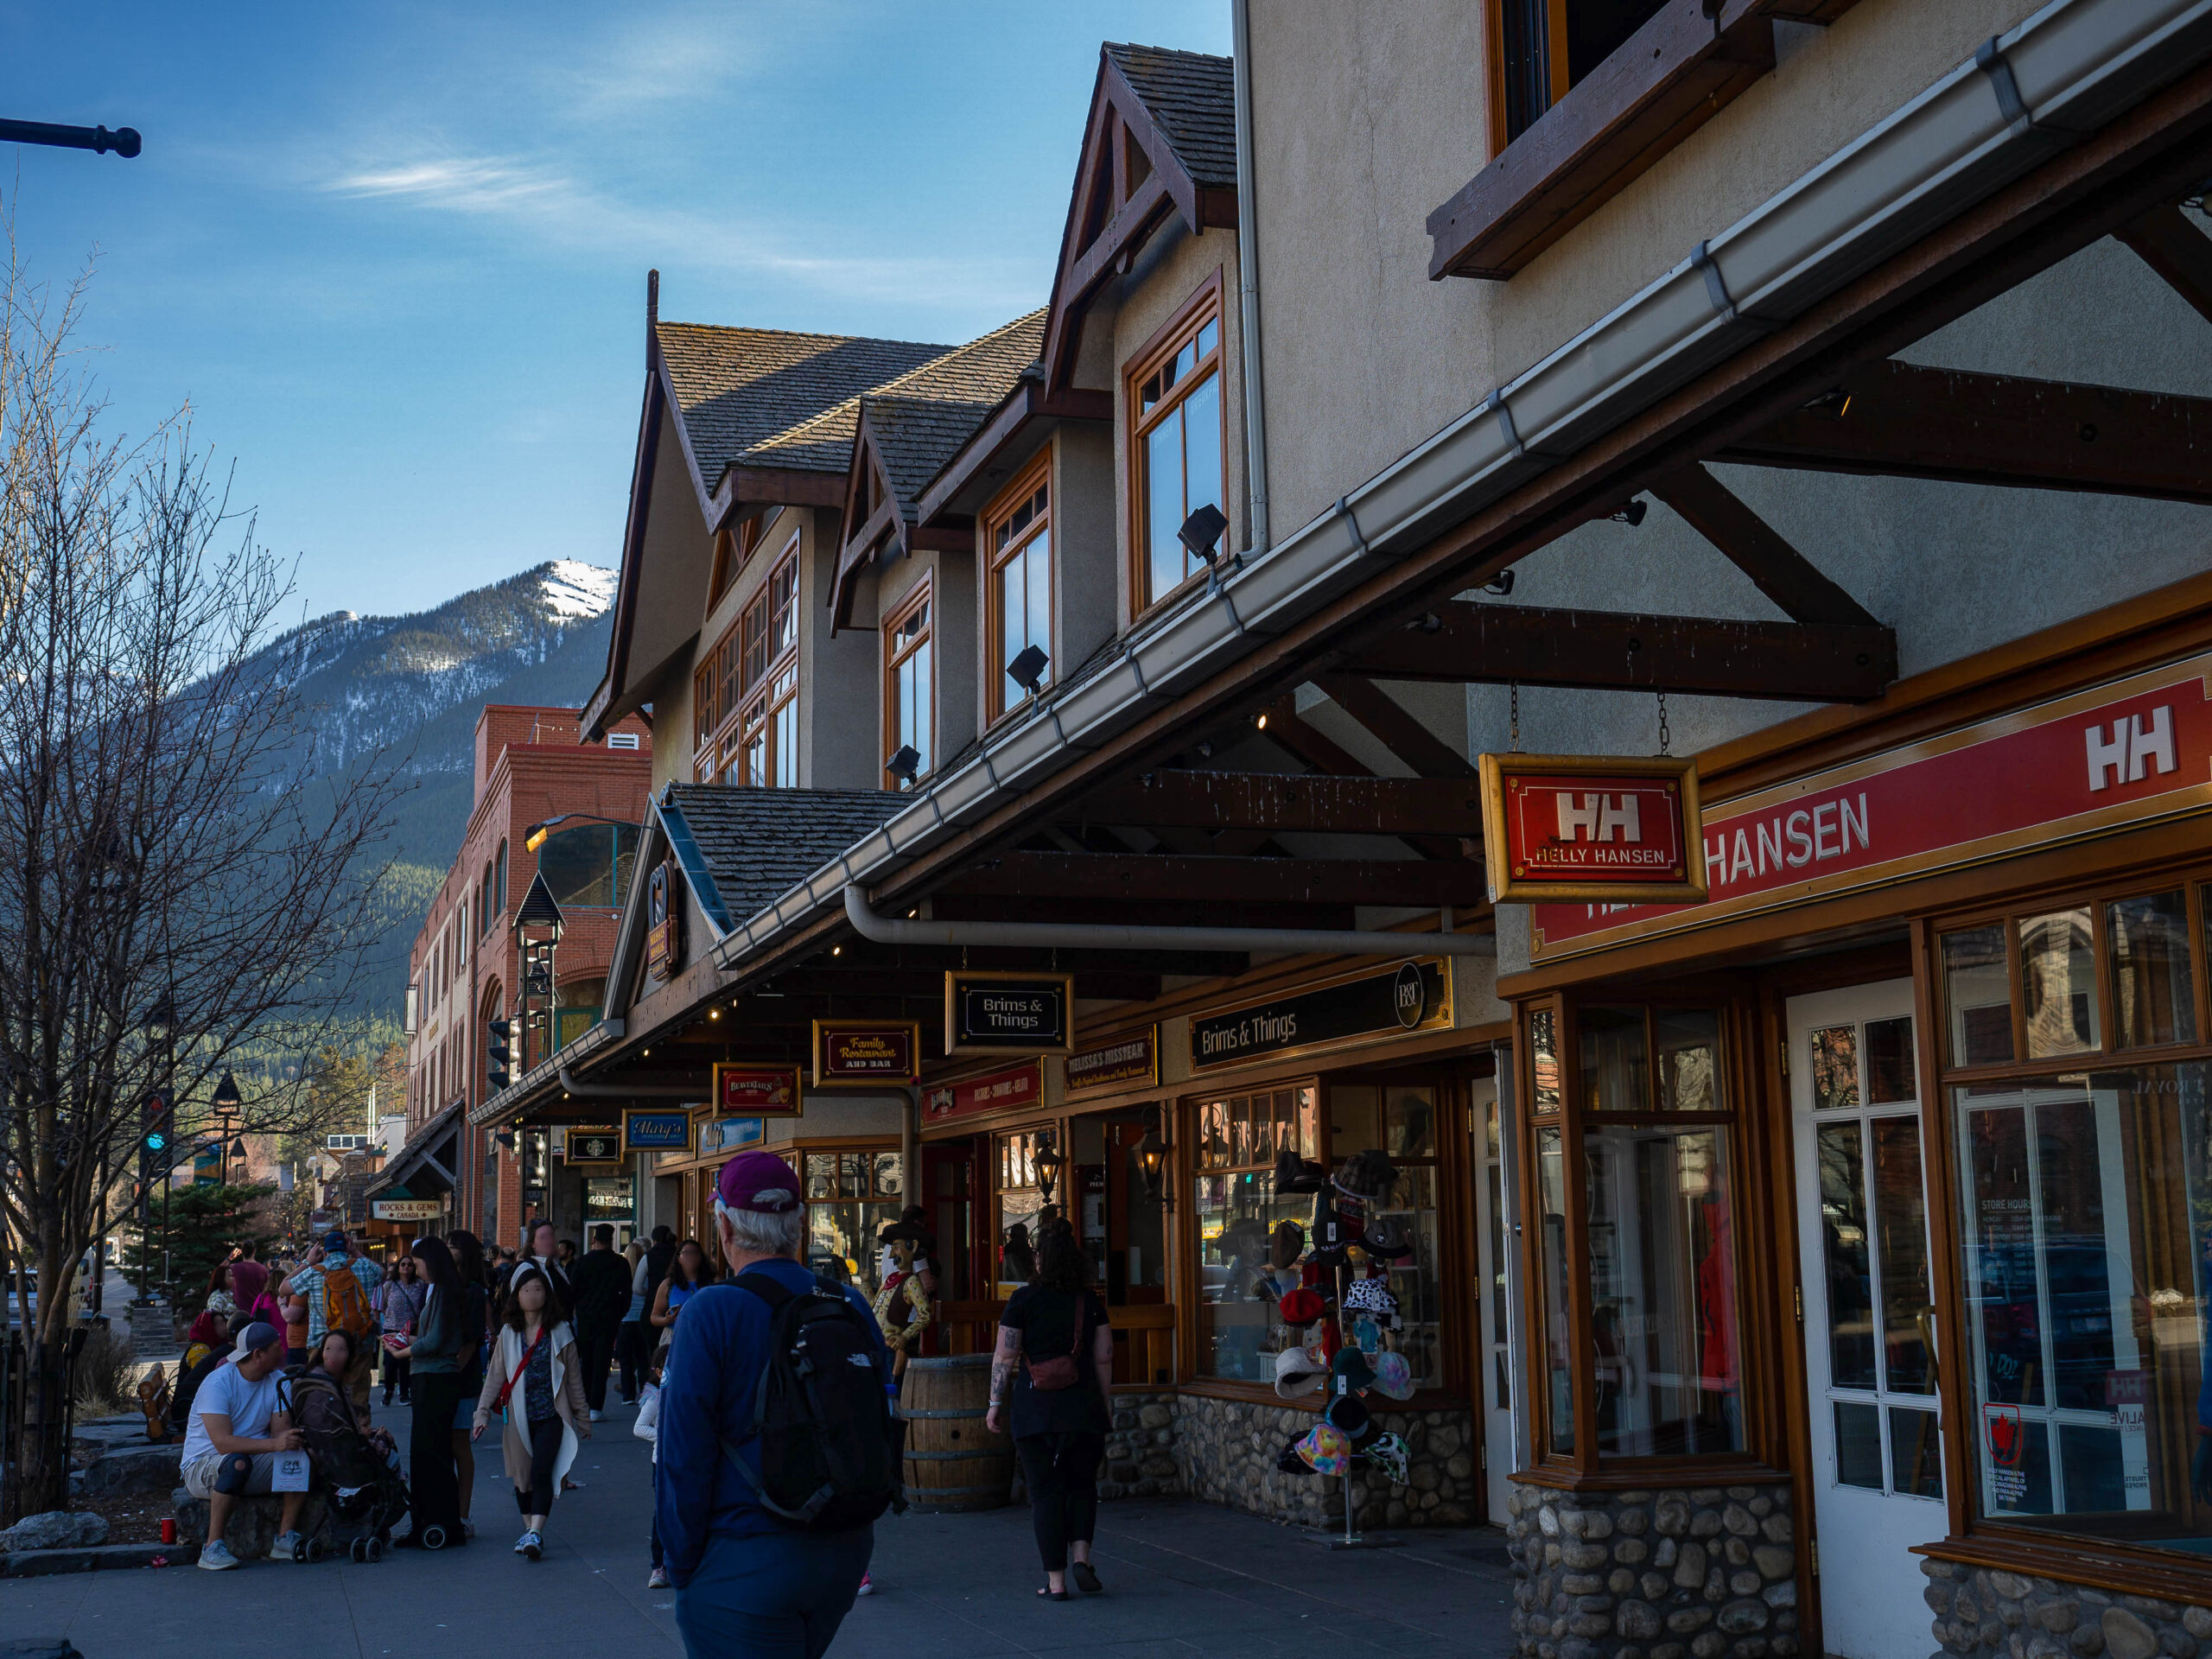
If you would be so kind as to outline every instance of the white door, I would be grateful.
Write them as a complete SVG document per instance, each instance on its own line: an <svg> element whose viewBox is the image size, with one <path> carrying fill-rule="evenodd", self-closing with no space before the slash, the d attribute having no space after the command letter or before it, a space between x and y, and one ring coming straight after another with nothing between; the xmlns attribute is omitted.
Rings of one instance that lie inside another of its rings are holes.
<svg viewBox="0 0 2212 1659"><path fill-rule="evenodd" d="M1478 1276L1477 1357L1483 1413L1481 1460L1486 1484L1488 1516L1494 1524L1503 1524L1516 1459L1512 1391L1515 1368L1510 1340L1514 1322L1510 1294L1510 1238L1505 1198L1512 1179L1505 1160L1496 1078L1484 1078L1471 1084Z"/></svg>
<svg viewBox="0 0 2212 1659"><path fill-rule="evenodd" d="M1924 1163L1922 1152L1911 980L1903 979L1794 999L1788 1008L1797 1179L1797 1205L1817 1535L1828 1545L1820 1554L1821 1605L1827 1652L1841 1659L1878 1659L1927 1649L1930 1624L1910 1547L1942 1539L1947 1529L1937 1405Z"/></svg>

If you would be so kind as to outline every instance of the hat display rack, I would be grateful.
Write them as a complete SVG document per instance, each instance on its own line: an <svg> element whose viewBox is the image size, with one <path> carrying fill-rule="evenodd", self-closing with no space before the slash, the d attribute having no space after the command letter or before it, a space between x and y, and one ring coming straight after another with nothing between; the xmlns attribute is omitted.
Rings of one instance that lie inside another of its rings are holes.
<svg viewBox="0 0 2212 1659"><path fill-rule="evenodd" d="M1402 1437L1382 1430L1364 1396L1372 1390L1399 1401L1413 1394L1410 1367L1393 1344L1399 1310L1388 1282L1389 1266L1412 1255L1409 1230L1379 1214L1397 1185L1399 1173L1379 1148L1354 1153L1332 1173L1286 1147L1279 1154L1274 1179L1276 1197L1313 1194L1312 1223L1302 1258L1282 1259L1298 1230L1294 1224L1280 1223L1274 1237L1275 1266L1301 1268L1301 1285L1281 1299L1285 1324L1321 1326L1319 1351L1310 1339L1277 1357L1276 1391L1287 1400L1325 1387L1327 1401L1314 1427L1287 1446L1277 1462L1287 1471L1338 1476L1344 1508L1344 1531L1321 1533L1316 1540L1332 1550L1401 1548L1401 1539L1363 1535L1358 1529L1351 1477L1355 1459L1363 1459L1395 1486L1408 1484L1408 1452Z"/></svg>

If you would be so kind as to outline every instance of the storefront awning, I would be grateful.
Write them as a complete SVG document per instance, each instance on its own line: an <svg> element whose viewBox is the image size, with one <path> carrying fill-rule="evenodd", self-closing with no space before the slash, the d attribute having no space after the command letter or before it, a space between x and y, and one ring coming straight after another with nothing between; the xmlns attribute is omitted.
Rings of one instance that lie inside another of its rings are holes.
<svg viewBox="0 0 2212 1659"><path fill-rule="evenodd" d="M465 1102L457 1101L429 1119L368 1184L365 1196L370 1198L389 1196L403 1182L409 1183L404 1190L416 1197L435 1197L453 1190L458 1185L456 1142Z"/></svg>

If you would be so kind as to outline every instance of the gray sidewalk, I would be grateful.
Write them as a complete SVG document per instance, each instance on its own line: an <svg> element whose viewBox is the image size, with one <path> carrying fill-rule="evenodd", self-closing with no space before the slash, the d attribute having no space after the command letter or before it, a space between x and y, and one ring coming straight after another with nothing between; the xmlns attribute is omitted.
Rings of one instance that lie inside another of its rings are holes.
<svg viewBox="0 0 2212 1659"><path fill-rule="evenodd" d="M1103 1506L1095 1554L1107 1593L1063 1604L1042 1601L1026 1510L887 1519L876 1528L875 1595L857 1604L832 1651L841 1659L982 1659L1001 1655L1103 1656L1183 1653L1226 1656L1370 1650L1399 1658L1503 1655L1510 1648L1510 1574L1497 1531L1408 1532L1406 1548L1353 1554L1328 1551L1295 1531L1204 1504L1120 1501ZM558 1659L558 1656L679 1652L671 1592L648 1591L649 1449L629 1434L630 1412L613 1407L576 1465L587 1489L561 1498L549 1526L547 1559L534 1567L510 1553L519 1526L510 1489L481 1457L474 1510L480 1535L467 1549L435 1554L402 1551L378 1566L260 1564L219 1575L182 1564L167 1568L0 1581L0 1632L11 1639L65 1635L90 1659L196 1656L232 1647L250 1627L257 1659Z"/></svg>

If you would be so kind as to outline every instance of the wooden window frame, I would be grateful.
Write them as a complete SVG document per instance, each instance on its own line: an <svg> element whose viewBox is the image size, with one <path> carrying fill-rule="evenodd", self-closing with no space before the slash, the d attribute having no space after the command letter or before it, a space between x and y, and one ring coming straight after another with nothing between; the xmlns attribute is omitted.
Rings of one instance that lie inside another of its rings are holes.
<svg viewBox="0 0 2212 1659"><path fill-rule="evenodd" d="M1231 473L1226 378L1227 338L1222 271L1216 270L1123 365L1122 385L1128 539L1126 563L1129 584L1129 614L1132 621L1180 596L1202 581L1206 573L1202 568L1161 594L1149 593L1150 562L1144 443L1150 432L1183 405L1210 373L1217 381L1224 512L1227 512ZM1211 354L1196 360L1188 377L1148 412L1141 410L1141 388L1152 373L1173 359L1210 321L1216 325L1217 340Z"/></svg>
<svg viewBox="0 0 2212 1659"><path fill-rule="evenodd" d="M1847 10L1855 0L1672 0L1571 88L1564 54L1555 45L1549 70L1554 99L1520 134L1508 140L1503 0L1490 0L1484 10L1490 162L1427 219L1433 245L1429 276L1509 279L1617 194L1774 67L1774 18L1827 23ZM1548 0L1548 30L1556 42L1564 34L1566 0Z"/></svg>
<svg viewBox="0 0 2212 1659"><path fill-rule="evenodd" d="M1940 1352L1969 1353L1953 1092L1974 1085L2020 1085L2065 1073L2212 1063L2212 940L2206 938L2206 887L2212 885L2212 865L2197 856L2017 894L2009 900L1920 915L1911 924L1918 1027L1916 1061L1923 1078L1921 1123ZM2091 910L2100 1046L2060 1056L1973 1067L1949 1059L1948 984L1943 973L1942 937L1959 930L1996 924L2004 926L2015 1056L2024 1054L2018 948L2018 918L2081 906ZM1975 1421L1968 1364L1942 1365L1938 1382L1949 1537L1916 1551L1940 1559L2057 1579L2108 1591L2202 1604L2212 1596L2212 1561L2096 1534L2018 1524L1979 1515L1972 1488L1979 1462L1966 1427ZM2117 1044L2107 944L2106 904L2177 888L2183 891L2197 1033L2194 1041L2125 1046Z"/></svg>
<svg viewBox="0 0 2212 1659"><path fill-rule="evenodd" d="M703 684L716 687L710 741L694 753L694 776L697 781L720 780L744 786L772 786L780 766L772 734L780 714L797 701L800 629L798 621L799 533L795 530L765 580L695 673L695 698ZM753 778L745 761L749 738L764 727L770 734L762 781ZM780 620L790 626L790 641L772 659L768 653ZM788 575L789 588L779 598L779 587ZM778 683L788 672L791 683L779 690Z"/></svg>
<svg viewBox="0 0 2212 1659"><path fill-rule="evenodd" d="M987 725L1021 705L1007 696L1006 631L1000 576L1002 568L1024 554L1038 536L1053 534L1053 446L1048 442L992 500L982 515L985 583L983 597ZM1044 507L1002 555L993 547L1000 529L1042 488L1046 494ZM1056 604L1048 605L1046 685L1057 678L1056 636L1052 625ZM1056 601L1058 588L1058 548L1056 540L1047 551L1051 563L1048 579Z"/></svg>
<svg viewBox="0 0 2212 1659"><path fill-rule="evenodd" d="M882 751L887 757L899 745L898 669L917 652L926 647L931 652L927 716L927 743L924 766L917 772L917 781L929 775L938 759L937 655L934 652L936 613L932 608L918 637L902 645L899 632L918 610L932 606L934 581L932 573L922 575L898 604L882 627L883 653ZM887 787L898 790L903 785L894 778Z"/></svg>

